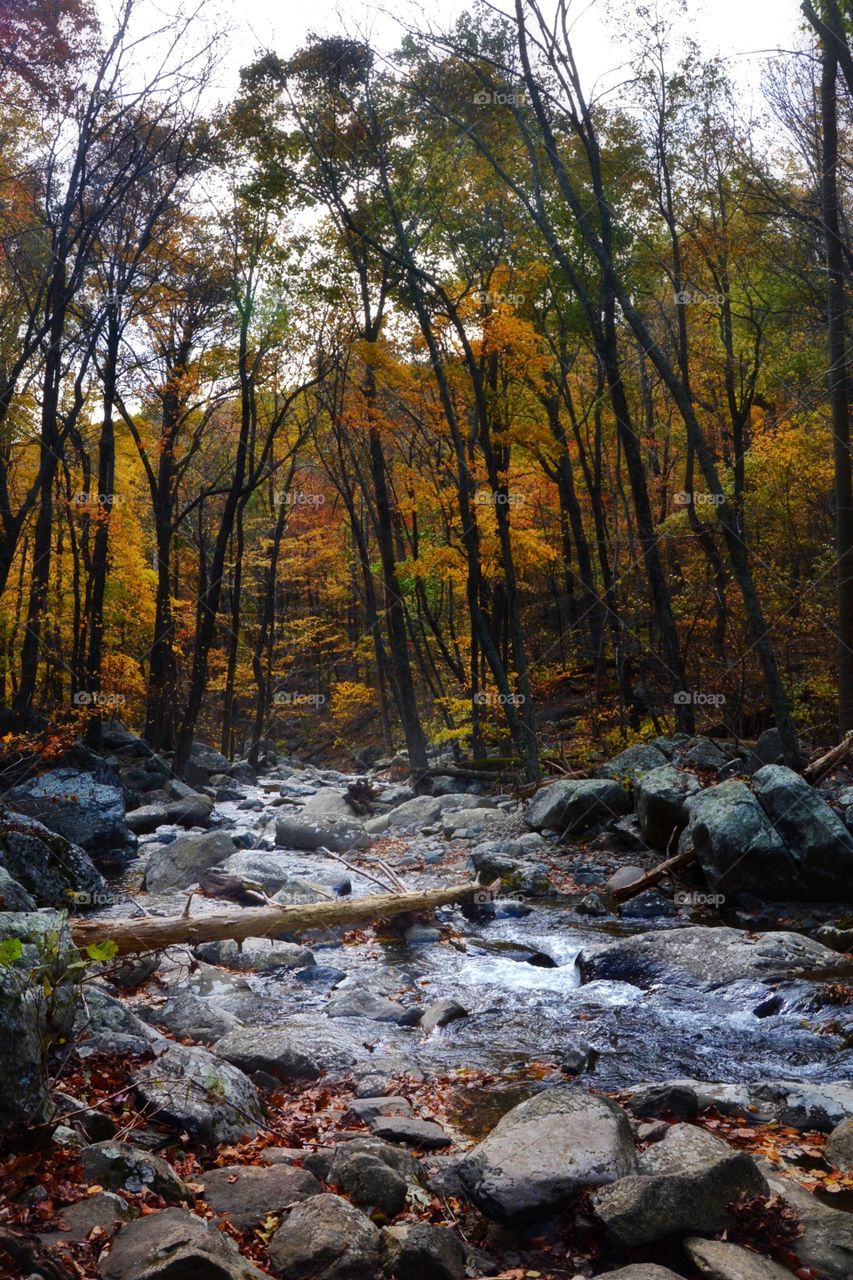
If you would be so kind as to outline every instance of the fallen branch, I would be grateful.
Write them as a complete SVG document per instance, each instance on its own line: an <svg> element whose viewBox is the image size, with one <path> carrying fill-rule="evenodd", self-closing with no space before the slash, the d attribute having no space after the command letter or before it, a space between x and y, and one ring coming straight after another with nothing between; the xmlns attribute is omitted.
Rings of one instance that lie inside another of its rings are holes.
<svg viewBox="0 0 853 1280"><path fill-rule="evenodd" d="M809 783L814 784L818 782L831 770L847 760L853 750L853 734L848 734L841 742L827 752L807 764L803 771L803 776Z"/></svg>
<svg viewBox="0 0 853 1280"><path fill-rule="evenodd" d="M648 889L655 886L672 872L688 865L695 860L695 851L691 848L665 860L628 885L613 890L612 897L617 902L623 902L631 899Z"/></svg>
<svg viewBox="0 0 853 1280"><path fill-rule="evenodd" d="M110 940L117 944L119 955L156 950L176 944L194 944L231 939L239 941L252 937L269 937L331 926L357 924L410 912L423 911L469 899L488 890L476 880L444 888L293 906L249 908L225 913L213 913L191 917L149 917L125 919L73 919L69 926L75 945L80 948Z"/></svg>

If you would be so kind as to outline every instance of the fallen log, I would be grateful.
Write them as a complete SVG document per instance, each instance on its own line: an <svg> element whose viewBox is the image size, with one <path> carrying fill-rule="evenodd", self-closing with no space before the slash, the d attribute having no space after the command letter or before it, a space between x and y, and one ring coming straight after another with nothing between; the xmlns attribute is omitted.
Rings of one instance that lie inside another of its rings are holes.
<svg viewBox="0 0 853 1280"><path fill-rule="evenodd" d="M803 770L803 777L812 785L816 784L834 768L847 761L853 751L853 734L847 734L841 742L825 753L810 761Z"/></svg>
<svg viewBox="0 0 853 1280"><path fill-rule="evenodd" d="M478 894L487 894L498 886L485 887L476 880L425 891L369 896L360 898L293 906L269 906L193 916L125 918L73 919L69 927L74 942L79 949L109 940L116 943L119 955L158 950L171 945L199 943L231 939L239 942L251 937L269 937L337 925L357 924L407 913L427 910L472 898Z"/></svg>
<svg viewBox="0 0 853 1280"><path fill-rule="evenodd" d="M649 870L636 880L627 885L612 891L612 897L617 902L623 902L629 900L650 888L655 886L670 873L688 865L695 860L695 851L691 848L665 860Z"/></svg>

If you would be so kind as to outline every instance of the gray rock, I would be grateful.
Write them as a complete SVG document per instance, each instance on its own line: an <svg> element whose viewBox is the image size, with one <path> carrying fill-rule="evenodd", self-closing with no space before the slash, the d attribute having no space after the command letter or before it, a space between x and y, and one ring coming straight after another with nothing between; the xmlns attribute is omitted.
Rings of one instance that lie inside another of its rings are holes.
<svg viewBox="0 0 853 1280"><path fill-rule="evenodd" d="M451 1229L422 1222L407 1222L385 1228L382 1232L381 1246L387 1272L404 1280L461 1280L465 1273L465 1250Z"/></svg>
<svg viewBox="0 0 853 1280"><path fill-rule="evenodd" d="M0 1128L37 1123L47 1118L53 1109L44 1087L46 1059L54 1043L70 1035L79 997L79 988L68 975L68 965L79 957L70 939L64 914L51 911L39 912L8 912L0 914L0 947L8 947L12 953L20 947L20 955L9 954L0 968L0 1039L3 1049L0 1059Z"/></svg>
<svg viewBox="0 0 853 1280"><path fill-rule="evenodd" d="M182 1209L171 1208L138 1219L122 1227L115 1238L109 1253L99 1264L102 1280L189 1280L192 1276L202 1280L264 1280L263 1273L240 1255L235 1242L212 1224Z"/></svg>
<svg viewBox="0 0 853 1280"><path fill-rule="evenodd" d="M209 1171L198 1178L203 1187L202 1197L218 1217L226 1217L238 1228L248 1228L270 1215L279 1215L291 1205L321 1193L322 1188L316 1178L309 1172L286 1163L278 1163L265 1166L227 1166Z"/></svg>
<svg viewBox="0 0 853 1280"><path fill-rule="evenodd" d="M413 1007L405 1008L400 1004L377 995L364 988L354 987L341 990L328 1001L325 1009L326 1015L330 1018L356 1017L378 1022L390 1022L399 1025L413 1025L420 1020L421 1010Z"/></svg>
<svg viewBox="0 0 853 1280"><path fill-rule="evenodd" d="M680 1124L671 1127L664 1139L646 1150L640 1158L640 1174L623 1178L599 1190L593 1198L594 1209L612 1239L622 1247L629 1248L653 1242L678 1231L716 1233L730 1224L729 1206L740 1193L767 1194L767 1182L748 1153L730 1149L726 1143L691 1125Z"/></svg>
<svg viewBox="0 0 853 1280"><path fill-rule="evenodd" d="M584 915L591 917L603 917L609 914L608 909L604 901L598 893L589 893L582 898L577 904L575 908L577 914Z"/></svg>
<svg viewBox="0 0 853 1280"><path fill-rule="evenodd" d="M132 1078L137 1094L158 1120L212 1144L237 1141L245 1135L255 1136L264 1121L263 1108L255 1087L245 1074L221 1056L215 1056L202 1048L173 1045L161 1057L137 1071Z"/></svg>
<svg viewBox="0 0 853 1280"><path fill-rule="evenodd" d="M444 813L441 820L442 832L446 838L451 839L458 837L469 839L482 836L499 836L509 831L510 821L507 815L499 809L483 807L478 807L460 810L454 809Z"/></svg>
<svg viewBox="0 0 853 1280"><path fill-rule="evenodd" d="M452 1140L436 1122L412 1117L379 1115L370 1121L371 1132L377 1137L386 1141L399 1142L426 1150L438 1150L451 1144Z"/></svg>
<svg viewBox="0 0 853 1280"><path fill-rule="evenodd" d="M709 738L700 737L691 740L677 753L680 763L690 768L711 771L720 771L732 757L733 753Z"/></svg>
<svg viewBox="0 0 853 1280"><path fill-rule="evenodd" d="M230 765L227 771L227 775L236 781L248 786L253 786L257 781L257 774L254 768L250 765L248 761L237 761Z"/></svg>
<svg viewBox="0 0 853 1280"><path fill-rule="evenodd" d="M468 1012L463 1006L453 999L441 999L428 1004L418 1025L420 1030L430 1032L438 1027L444 1027L454 1021L468 1016Z"/></svg>
<svg viewBox="0 0 853 1280"><path fill-rule="evenodd" d="M176 889L185 889L196 883L207 869L213 866L219 866L236 852L236 848L230 836L224 831L182 835L169 845L153 849L145 869L145 887L150 892L163 892Z"/></svg>
<svg viewBox="0 0 853 1280"><path fill-rule="evenodd" d="M682 1280L682 1277L665 1267L656 1264L644 1263L635 1263L614 1271L600 1274L597 1280Z"/></svg>
<svg viewBox="0 0 853 1280"><path fill-rule="evenodd" d="M302 1037L282 1027L264 1026L262 1035L253 1027L239 1027L230 1031L213 1045L213 1053L247 1073L262 1072L282 1081L318 1078L322 1071Z"/></svg>
<svg viewBox="0 0 853 1280"><path fill-rule="evenodd" d="M825 1152L826 1158L833 1168L848 1172L853 1170L853 1117L849 1117L834 1128L827 1141Z"/></svg>
<svg viewBox="0 0 853 1280"><path fill-rule="evenodd" d="M799 1185L796 1181L775 1176L775 1170L768 1166L767 1175L772 1193L780 1195L793 1206L805 1233L795 1241L795 1250L803 1265L814 1269L822 1280L849 1280L853 1272L853 1216L849 1213L830 1207Z"/></svg>
<svg viewBox="0 0 853 1280"><path fill-rule="evenodd" d="M754 935L732 928L690 927L643 933L583 949L577 961L584 982L601 979L625 981L645 989L658 981L687 979L710 989L727 985L740 979L777 980L824 969L829 975L843 972L843 960L838 954L797 933L775 932Z"/></svg>
<svg viewBox="0 0 853 1280"><path fill-rule="evenodd" d="M405 1207L408 1191L408 1183L403 1177L375 1154L338 1147L326 1181L346 1194L355 1204L368 1210L377 1210L388 1218L393 1218Z"/></svg>
<svg viewBox="0 0 853 1280"><path fill-rule="evenodd" d="M597 770L597 776L614 780L634 786L642 776L666 764L667 756L652 743L641 743L624 750Z"/></svg>
<svg viewBox="0 0 853 1280"><path fill-rule="evenodd" d="M179 1039L187 1038L204 1045L211 1045L239 1026L238 1019L232 1014L217 1008L209 1000L191 993L183 993L172 997L160 1008L148 1008L145 1012L146 1019L155 1025L163 1027Z"/></svg>
<svg viewBox="0 0 853 1280"><path fill-rule="evenodd" d="M472 1202L491 1219L511 1223L528 1221L548 1215L576 1197L583 1188L599 1186L625 1177L637 1167L631 1128L623 1110L610 1101L574 1087L559 1087L546 1090L515 1107L500 1120L488 1137L463 1157L458 1168L461 1180Z"/></svg>
<svg viewBox="0 0 853 1280"><path fill-rule="evenodd" d="M759 765L780 764L784 763L784 754L778 729L774 727L766 730L760 735L752 749L751 754Z"/></svg>
<svg viewBox="0 0 853 1280"><path fill-rule="evenodd" d="M118 1225L129 1220L132 1215L128 1203L118 1196L109 1192L104 1192L87 1197L73 1204L64 1207L58 1212L62 1225L59 1230L40 1233L39 1240L48 1246L85 1240L93 1229L100 1228L108 1234Z"/></svg>
<svg viewBox="0 0 853 1280"><path fill-rule="evenodd" d="M474 848L471 857L472 863L483 884L490 884L499 878L502 889L534 897L554 896L556 891L544 867L540 864L516 858L501 852L491 844L480 849Z"/></svg>
<svg viewBox="0 0 853 1280"><path fill-rule="evenodd" d="M323 1193L297 1205L269 1242L269 1255L276 1273L284 1280L374 1280L381 1274L380 1238L378 1230L359 1210L338 1196Z"/></svg>
<svg viewBox="0 0 853 1280"><path fill-rule="evenodd" d="M85 1005L81 1005L75 1018L75 1033L86 1039L96 1038L100 1044L106 1043L110 1037L129 1037L139 1041L140 1047L137 1052L145 1052L162 1039L152 1028L136 1015L130 1007L110 994L98 985L92 984L85 988Z"/></svg>
<svg viewBox="0 0 853 1280"><path fill-rule="evenodd" d="M422 1166L420 1161L416 1159L404 1148L382 1140L374 1136L360 1135L336 1146L328 1171L339 1153L349 1155L356 1153L368 1154L380 1160L411 1184L417 1183Z"/></svg>
<svg viewBox="0 0 853 1280"><path fill-rule="evenodd" d="M84 1173L89 1183L98 1184L112 1191L124 1191L139 1193L147 1189L171 1203L193 1200L193 1194L167 1161L160 1157L124 1142L109 1139L81 1149L80 1157Z"/></svg>
<svg viewBox="0 0 853 1280"><path fill-rule="evenodd" d="M314 820L282 814L276 821L275 836L277 845L288 849L314 850L325 846L333 852L344 852L368 847L370 842L364 824L356 818L326 818Z"/></svg>
<svg viewBox="0 0 853 1280"><path fill-rule="evenodd" d="M806 896L805 885L788 848L768 818L757 798L745 783L732 779L697 794L690 802L690 821L687 833L710 887L729 896L739 892L753 894L759 898L798 899Z"/></svg>
<svg viewBox="0 0 853 1280"><path fill-rule="evenodd" d="M397 1115L411 1115L411 1104L405 1097L384 1095L356 1098L349 1104L348 1111L363 1122L368 1122L378 1116Z"/></svg>
<svg viewBox="0 0 853 1280"><path fill-rule="evenodd" d="M654 919L664 916L672 916L677 914L677 907L657 889L650 889L624 903L619 909L619 916L628 919Z"/></svg>
<svg viewBox="0 0 853 1280"><path fill-rule="evenodd" d="M40 775L13 788L7 794L8 803L19 812L36 819L49 829L61 835L90 854L104 855L117 851L133 851L137 843L126 825L123 792L117 784L96 780L95 775L72 768L62 767Z"/></svg>
<svg viewBox="0 0 853 1280"><path fill-rule="evenodd" d="M681 1085L675 1082L670 1082L633 1089L626 1106L634 1115L647 1118L652 1117L656 1118L664 1116L677 1120L693 1119L697 1116L699 1109L699 1101L696 1091L688 1085Z"/></svg>
<svg viewBox="0 0 853 1280"><path fill-rule="evenodd" d="M832 1083L816 1083L786 1080L760 1081L750 1086L750 1103L766 1110L783 1125L804 1131L814 1129L828 1133L846 1117L853 1115L853 1084L843 1081Z"/></svg>
<svg viewBox="0 0 853 1280"><path fill-rule="evenodd" d="M707 1240L696 1237L684 1240L685 1251L706 1280L791 1280L791 1271L769 1258L762 1257L752 1251L730 1243L714 1240Z"/></svg>
<svg viewBox="0 0 853 1280"><path fill-rule="evenodd" d="M810 898L832 901L849 898L853 892L853 837L839 816L801 776L783 765L769 764L758 770L752 778L754 792L761 806L783 841L804 883L806 895Z"/></svg>
<svg viewBox="0 0 853 1280"><path fill-rule="evenodd" d="M630 811L632 806L629 794L619 783L608 779L591 779L587 780L562 780L551 783L539 790L529 804L525 820L532 829L538 831L549 829L569 835L578 833L598 824L620 817Z"/></svg>
<svg viewBox="0 0 853 1280"><path fill-rule="evenodd" d="M94 905L107 894L107 884L84 850L35 819L3 809L0 813L0 865L40 907L67 907L75 901L83 905ZM8 905L5 910L27 910Z"/></svg>
<svg viewBox="0 0 853 1280"><path fill-rule="evenodd" d="M0 911L27 912L36 910L38 903L18 881L13 878L4 867L0 866Z"/></svg>
<svg viewBox="0 0 853 1280"><path fill-rule="evenodd" d="M658 768L644 774L635 786L634 797L637 816L641 832L650 845L661 850L667 850L674 833L679 833L687 826L689 818L687 799L700 790L700 783L696 776L667 763Z"/></svg>
<svg viewBox="0 0 853 1280"><path fill-rule="evenodd" d="M129 830L137 835L149 834L155 831L159 826L166 825L169 821L166 804L149 804L140 807L128 813L126 819Z"/></svg>
<svg viewBox="0 0 853 1280"><path fill-rule="evenodd" d="M202 944L195 949L195 954L207 963L219 965L241 972L268 972L280 969L296 969L312 966L316 963L313 953L307 948L294 943L255 938L246 940L241 944L228 940Z"/></svg>

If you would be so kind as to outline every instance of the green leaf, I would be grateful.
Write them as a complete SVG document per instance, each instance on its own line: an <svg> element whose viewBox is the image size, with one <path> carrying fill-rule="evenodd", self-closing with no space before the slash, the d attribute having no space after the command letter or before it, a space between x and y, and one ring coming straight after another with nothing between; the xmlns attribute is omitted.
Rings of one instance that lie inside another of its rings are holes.
<svg viewBox="0 0 853 1280"><path fill-rule="evenodd" d="M20 938L14 937L0 942L0 966L6 967L10 966L20 959L23 953L23 943Z"/></svg>
<svg viewBox="0 0 853 1280"><path fill-rule="evenodd" d="M107 962L113 959L118 953L118 945L113 939L107 939L100 943L91 944L84 949L86 954L92 961Z"/></svg>

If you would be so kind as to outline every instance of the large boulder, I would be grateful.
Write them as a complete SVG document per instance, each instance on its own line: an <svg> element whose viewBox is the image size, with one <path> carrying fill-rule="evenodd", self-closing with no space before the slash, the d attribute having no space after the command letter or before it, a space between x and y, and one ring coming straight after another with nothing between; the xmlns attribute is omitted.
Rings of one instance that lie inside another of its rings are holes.
<svg viewBox="0 0 853 1280"><path fill-rule="evenodd" d="M86 852L66 838L34 819L21 814L3 810L0 814L0 866L32 896L38 906L97 905L108 900L107 884Z"/></svg>
<svg viewBox="0 0 853 1280"><path fill-rule="evenodd" d="M813 1269L822 1280L849 1280L853 1273L853 1215L824 1203L792 1179L781 1179L768 1165L767 1176L771 1192L781 1196L793 1206L804 1232L794 1243L795 1252L804 1266Z"/></svg>
<svg viewBox="0 0 853 1280"><path fill-rule="evenodd" d="M788 848L755 795L745 783L732 779L698 793L690 802L690 821L687 833L710 886L716 891L728 896L743 892L763 898L800 899L806 896L805 884Z"/></svg>
<svg viewBox="0 0 853 1280"><path fill-rule="evenodd" d="M52 1044L70 1035L78 1000L78 988L68 973L68 966L78 958L70 938L63 913L47 911L38 913L8 912L0 914L0 1040L3 1047L0 1057L0 1130L15 1125L26 1125L43 1121L52 1109L44 1087L45 1061Z"/></svg>
<svg viewBox="0 0 853 1280"><path fill-rule="evenodd" d="M379 1232L366 1216L346 1201L332 1194L322 1194L303 1201L295 1207L269 1241L268 1251L275 1273L284 1280L373 1280L382 1273Z"/></svg>
<svg viewBox="0 0 853 1280"><path fill-rule="evenodd" d="M316 962L313 953L307 948L295 943L278 941L272 939L252 938L238 943L230 939L201 944L195 950L195 954L206 963L225 966L230 969L245 972L270 972L282 969L299 969L314 966Z"/></svg>
<svg viewBox="0 0 853 1280"><path fill-rule="evenodd" d="M487 1216L501 1222L518 1223L544 1217L571 1201L585 1188L601 1186L631 1174L637 1165L634 1144L626 1115L615 1103L577 1088L559 1087L544 1091L513 1108L498 1123L489 1135L462 1158L459 1165L459 1177L470 1199Z"/></svg>
<svg viewBox="0 0 853 1280"><path fill-rule="evenodd" d="M465 1249L450 1228L431 1225L425 1222L405 1222L383 1229L381 1245L387 1273L403 1280L461 1280L465 1273Z"/></svg>
<svg viewBox="0 0 853 1280"><path fill-rule="evenodd" d="M334 852L344 852L354 849L366 848L370 842L364 824L354 817L326 817L314 819L284 814L277 819L275 829L276 843L279 847L312 851L324 847Z"/></svg>
<svg viewBox="0 0 853 1280"><path fill-rule="evenodd" d="M699 926L690 927L643 933L584 948L576 961L584 982L599 980L624 981L646 990L657 982L691 983L711 989L728 985L740 979L775 981L820 971L841 976L845 973L843 957L801 934L790 932L770 932L758 935L728 927L710 928Z"/></svg>
<svg viewBox="0 0 853 1280"><path fill-rule="evenodd" d="M13 809L35 819L95 857L107 859L112 855L131 853L136 849L136 839L126 825L123 792L118 785L96 779L95 775L67 767L60 767L15 786L7 795L8 802Z"/></svg>
<svg viewBox="0 0 853 1280"><path fill-rule="evenodd" d="M238 1027L240 1022L234 1015L218 1008L212 1001L189 992L182 992L170 998L159 1008L148 1008L142 1011L149 1022L156 1026L162 1026L178 1039L186 1038L204 1045L210 1045Z"/></svg>
<svg viewBox="0 0 853 1280"><path fill-rule="evenodd" d="M762 1257L751 1251L731 1243L694 1237L684 1241L685 1250L704 1280L791 1280L791 1271L769 1258Z"/></svg>
<svg viewBox="0 0 853 1280"><path fill-rule="evenodd" d="M210 867L219 866L236 852L236 844L224 830L184 835L168 844L154 847L149 855L145 870L144 887L150 892L164 892L187 888L196 883Z"/></svg>
<svg viewBox="0 0 853 1280"><path fill-rule="evenodd" d="M754 792L763 810L785 844L802 879L809 898L833 901L849 898L853 892L853 836L838 815L802 777L784 765L768 764L758 770L752 778Z"/></svg>
<svg viewBox="0 0 853 1280"><path fill-rule="evenodd" d="M686 1231L716 1233L731 1223L729 1207L739 1194L767 1195L768 1183L748 1153L731 1149L726 1143L691 1125L679 1124L671 1127L662 1141L649 1148L640 1158L640 1171L602 1188L593 1196L593 1205L597 1216L604 1224L611 1239L624 1248L632 1248L657 1241L673 1233Z"/></svg>
<svg viewBox="0 0 853 1280"><path fill-rule="evenodd" d="M630 794L618 782L608 779L588 779L584 780L562 780L551 783L538 791L529 804L525 820L534 831L555 830L567 835L580 833L596 825L622 816L632 809Z"/></svg>
<svg viewBox="0 0 853 1280"><path fill-rule="evenodd" d="M849 1116L834 1128L828 1138L825 1151L826 1158L833 1168L848 1172L853 1171L853 1116Z"/></svg>
<svg viewBox="0 0 853 1280"><path fill-rule="evenodd" d="M321 1068L306 1046L303 1038L286 1028L269 1025L264 1027L262 1036L254 1027L235 1027L214 1043L213 1053L247 1073L261 1072L283 1081L317 1078L321 1073Z"/></svg>
<svg viewBox="0 0 853 1280"><path fill-rule="evenodd" d="M212 1222L205 1221L184 1209L172 1208L144 1216L122 1227L113 1241L109 1252L99 1265L102 1280L185 1280L264 1280L264 1274L239 1253L236 1243Z"/></svg>
<svg viewBox="0 0 853 1280"><path fill-rule="evenodd" d="M651 743L640 743L623 751L598 769L597 777L606 778L633 785L647 773L660 767L667 763L667 757L658 747Z"/></svg>
<svg viewBox="0 0 853 1280"><path fill-rule="evenodd" d="M225 1142L235 1142L247 1135L254 1137L263 1124L263 1108L255 1087L245 1074L230 1063L200 1048L174 1044L157 1059L134 1073L133 1083L137 1093L154 1118L213 1145Z"/></svg>
<svg viewBox="0 0 853 1280"><path fill-rule="evenodd" d="M645 839L657 849L667 850L674 833L679 833L686 827L689 820L688 799L699 791L700 783L696 776L667 763L642 775L635 785L634 792L635 807L640 828Z"/></svg>
<svg viewBox="0 0 853 1280"><path fill-rule="evenodd" d="M80 1157L86 1179L91 1184L97 1184L111 1191L127 1191L136 1194L148 1190L170 1202L192 1201L194 1195L167 1161L150 1152L136 1148L125 1142L109 1139L83 1148Z"/></svg>

